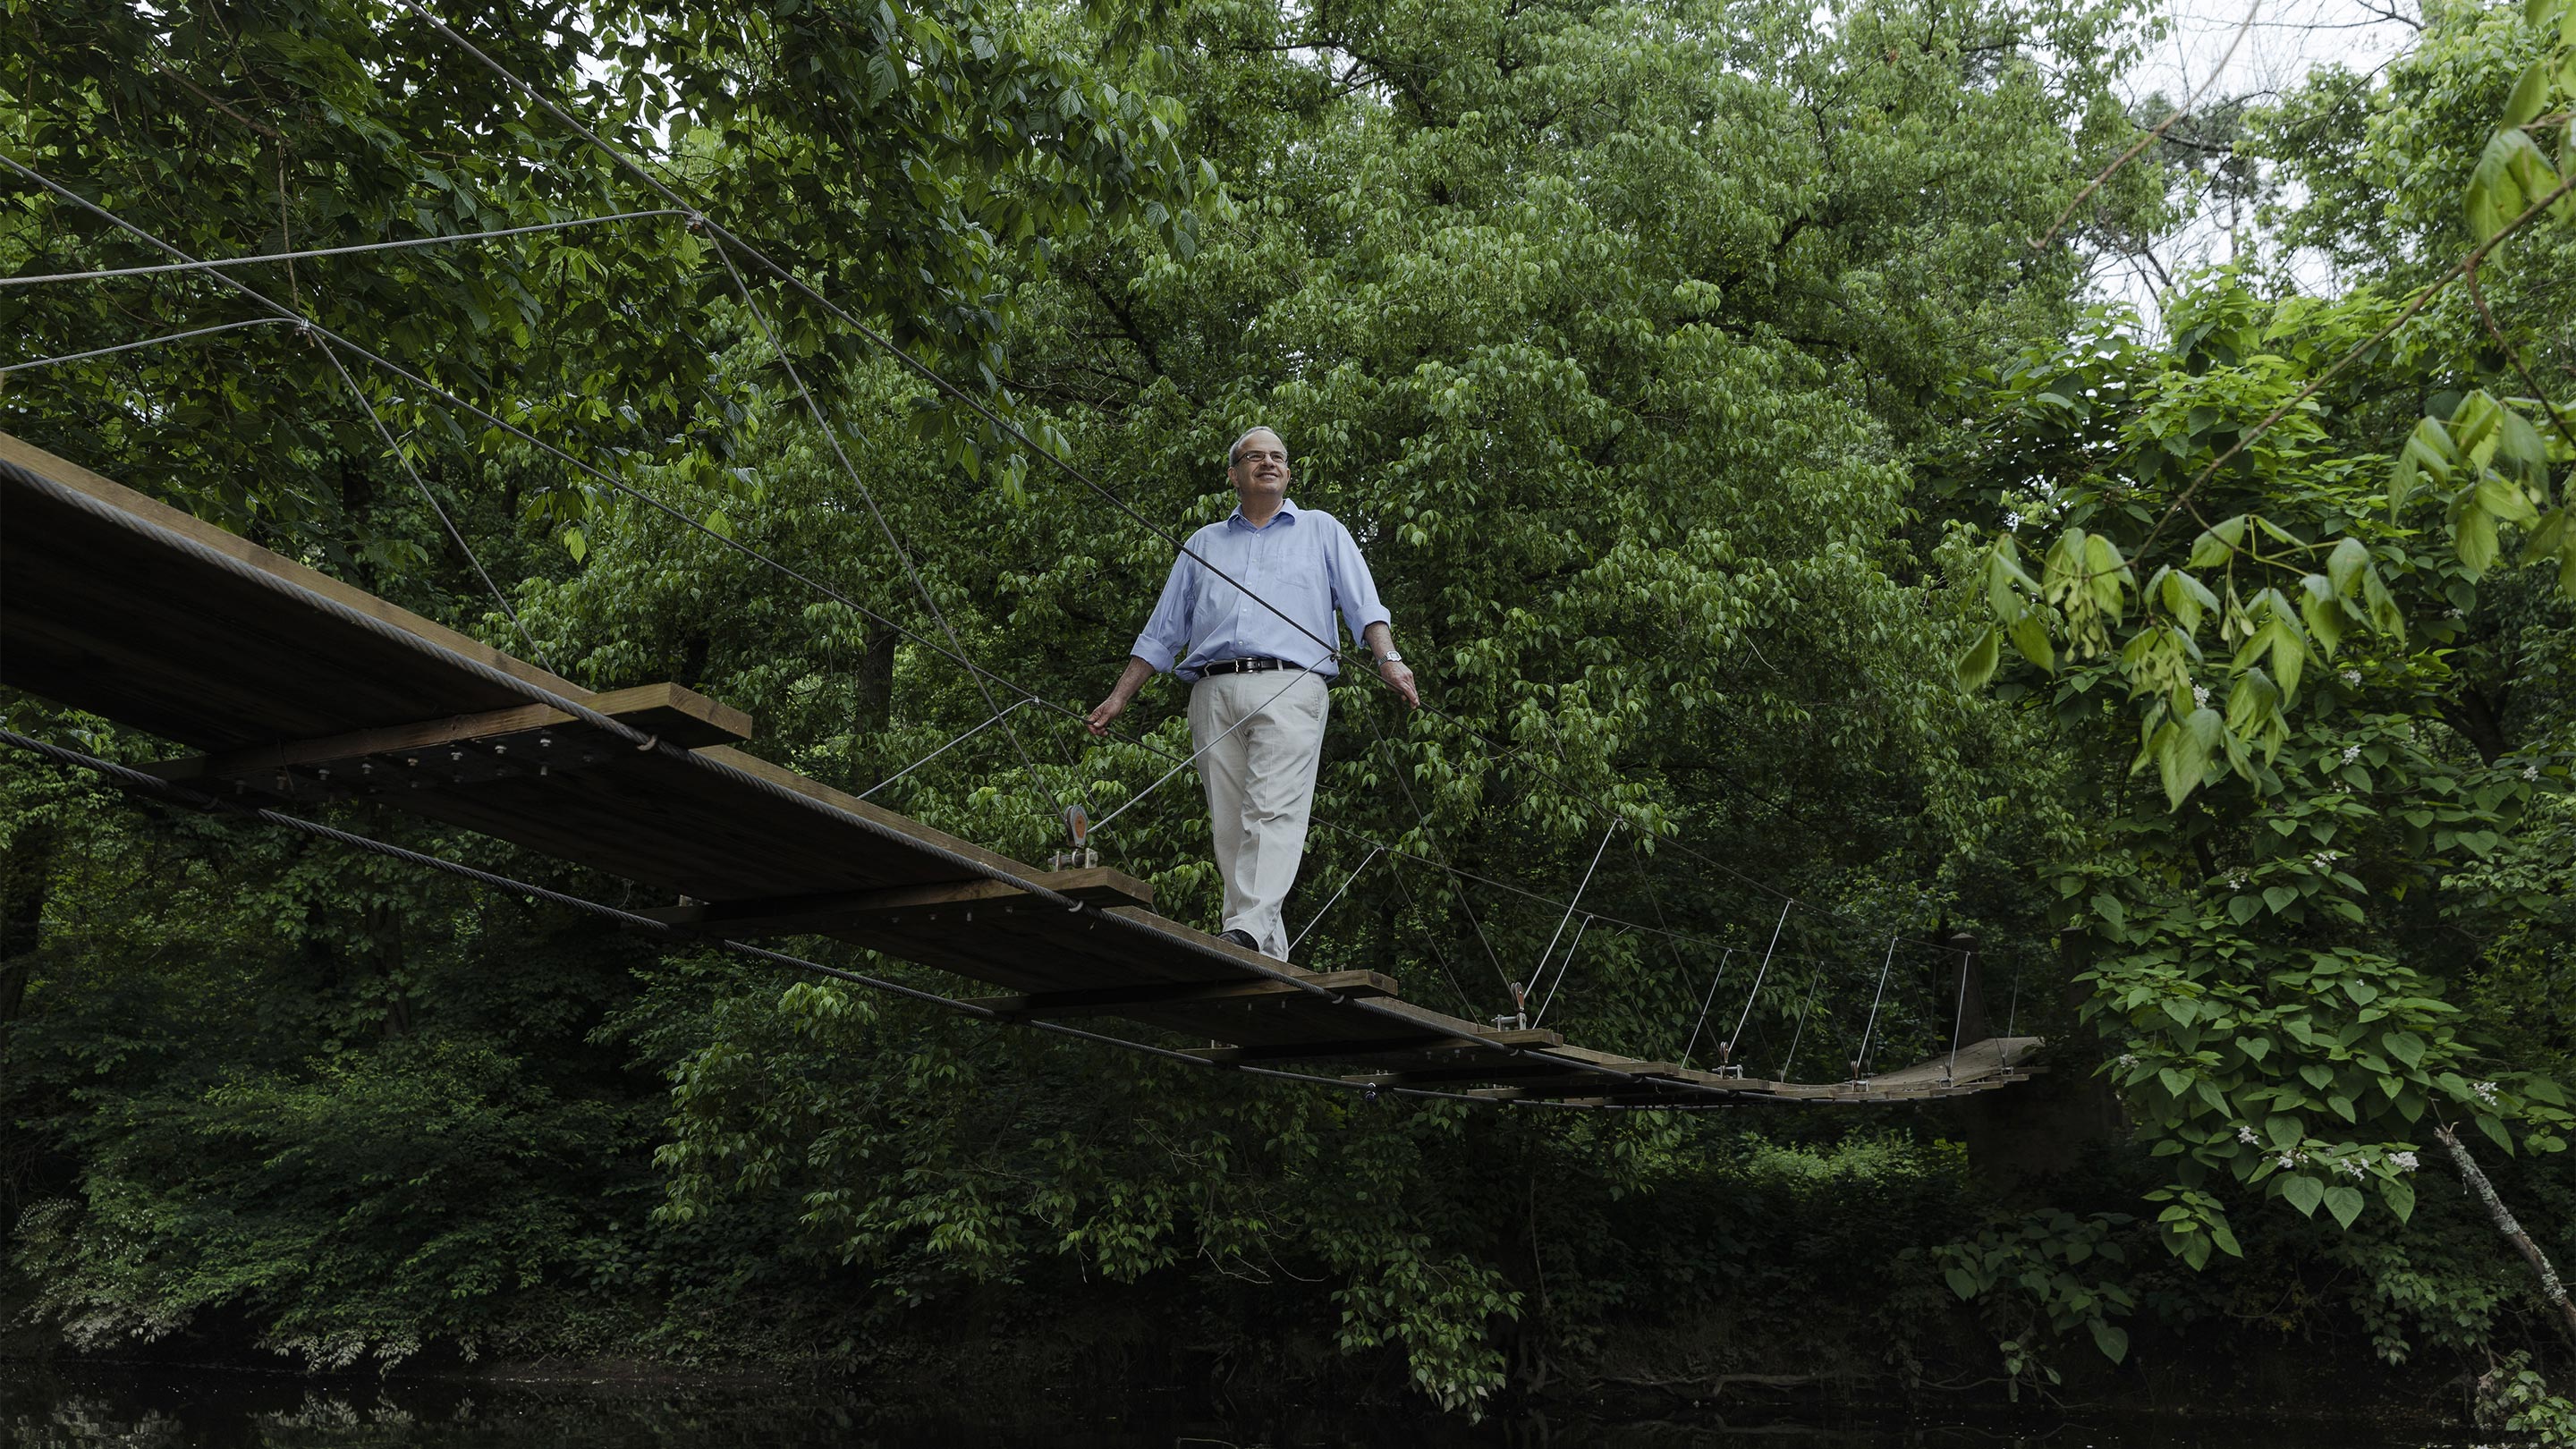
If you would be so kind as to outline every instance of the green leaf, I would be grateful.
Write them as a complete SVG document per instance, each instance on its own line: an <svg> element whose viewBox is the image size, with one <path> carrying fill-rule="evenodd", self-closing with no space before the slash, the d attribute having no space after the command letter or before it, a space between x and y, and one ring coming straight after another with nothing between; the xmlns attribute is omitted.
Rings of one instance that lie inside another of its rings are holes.
<svg viewBox="0 0 2576 1449"><path fill-rule="evenodd" d="M2055 668L2053 649L2046 622L2038 610L2025 610L2021 616L2010 625L2010 636L2017 650L2029 661L2054 674Z"/></svg>
<svg viewBox="0 0 2576 1449"><path fill-rule="evenodd" d="M2282 913L2298 900L2298 892L2293 889L2282 886L2266 887L2262 894L2265 902L2276 915Z"/></svg>
<svg viewBox="0 0 2576 1449"><path fill-rule="evenodd" d="M1994 629L1990 628L1958 659L1956 667L1958 681L1963 689L1972 692L1983 688L1993 678L1999 663L1999 637Z"/></svg>
<svg viewBox="0 0 2576 1449"><path fill-rule="evenodd" d="M2313 1178L2302 1175L2287 1175L2276 1179L2281 1196L2293 1207L2304 1215L2312 1216L2324 1197L2324 1187Z"/></svg>
<svg viewBox="0 0 2576 1449"><path fill-rule="evenodd" d="M1963 1300L1972 1300L1977 1296L1979 1285L1975 1277L1961 1267L1951 1266L1945 1270L1945 1279L1957 1297Z"/></svg>
<svg viewBox="0 0 2576 1449"><path fill-rule="evenodd" d="M2356 538L2348 535L2340 540L2328 554L2327 574L2335 594L2349 598L2370 561L2369 550Z"/></svg>
<svg viewBox="0 0 2576 1449"><path fill-rule="evenodd" d="M2338 1184L2325 1190L2322 1199L2324 1205L2342 1227L2349 1229L2366 1206L2366 1199L2360 1190L2345 1184Z"/></svg>
<svg viewBox="0 0 2576 1449"><path fill-rule="evenodd" d="M2509 1155L2514 1154L2515 1148L2509 1133L2499 1118L2491 1115L2481 1115L2476 1118L2476 1122L2481 1131Z"/></svg>
<svg viewBox="0 0 2576 1449"><path fill-rule="evenodd" d="M2526 525L2537 521L2538 513L2521 489L2500 478L2489 476L2480 480L2476 487L2476 506L2500 521Z"/></svg>
<svg viewBox="0 0 2576 1449"><path fill-rule="evenodd" d="M2400 1180L2385 1180L2380 1185L2380 1191L2383 1201L2400 1222L2409 1221L2415 1206L2415 1193L2410 1184Z"/></svg>
<svg viewBox="0 0 2576 1449"><path fill-rule="evenodd" d="M2330 660L2339 649L2344 619L2343 607L2328 576L2311 574L2303 577L2299 610L2310 631Z"/></svg>
<svg viewBox="0 0 2576 1449"><path fill-rule="evenodd" d="M2382 1041L2389 1055L2410 1068L2420 1066L2428 1044L2420 1035L2408 1030L2391 1030L2383 1035Z"/></svg>
<svg viewBox="0 0 2576 1449"><path fill-rule="evenodd" d="M589 547L586 536L581 528L573 527L565 530L562 536L562 543L570 557L578 564L586 558Z"/></svg>
<svg viewBox="0 0 2576 1449"><path fill-rule="evenodd" d="M2454 544L2457 555L2470 577L2477 578L2492 566L2500 554L2494 517L2481 508L2473 508L2466 512L2455 531Z"/></svg>
<svg viewBox="0 0 2576 1449"><path fill-rule="evenodd" d="M2094 1340L2100 1351L2114 1363L2124 1362L2129 1346L2129 1337L2125 1329L2097 1318L2090 1321L2089 1325Z"/></svg>
<svg viewBox="0 0 2576 1449"><path fill-rule="evenodd" d="M2242 925L2249 921L2262 909L2263 903L2259 898L2249 894L2240 894L2231 898L2227 908L2229 916L2235 924Z"/></svg>
<svg viewBox="0 0 2576 1449"><path fill-rule="evenodd" d="M2539 115L2548 102L2553 84L2552 67L2546 58L2527 67L2507 100L2500 122L2501 127L2517 128L2525 125Z"/></svg>
<svg viewBox="0 0 2576 1449"><path fill-rule="evenodd" d="M2237 515L2214 524L2197 537L2186 565L2190 568L2202 568L2225 562L2241 544L2248 522L2246 515Z"/></svg>

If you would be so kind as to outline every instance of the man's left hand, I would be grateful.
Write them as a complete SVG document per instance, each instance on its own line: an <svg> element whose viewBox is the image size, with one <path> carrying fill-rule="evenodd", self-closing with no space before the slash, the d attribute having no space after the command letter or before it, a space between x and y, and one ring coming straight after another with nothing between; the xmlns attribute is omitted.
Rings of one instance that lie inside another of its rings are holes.
<svg viewBox="0 0 2576 1449"><path fill-rule="evenodd" d="M1420 709L1420 700L1414 674L1410 667L1402 662L1381 660L1377 666L1381 679L1403 697L1410 708Z"/></svg>

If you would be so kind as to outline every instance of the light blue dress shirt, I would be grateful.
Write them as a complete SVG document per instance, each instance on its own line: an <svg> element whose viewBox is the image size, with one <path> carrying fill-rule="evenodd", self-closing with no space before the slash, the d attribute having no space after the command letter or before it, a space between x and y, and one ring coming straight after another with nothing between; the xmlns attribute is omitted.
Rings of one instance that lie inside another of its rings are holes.
<svg viewBox="0 0 2576 1449"><path fill-rule="evenodd" d="M1336 608L1357 640L1371 623L1392 622L1348 528L1327 512L1301 509L1286 500L1267 525L1256 529L1237 509L1226 521L1200 528L1189 540L1189 551L1176 558L1156 606L1130 652L1160 671L1177 669L1178 678L1195 683L1206 664L1234 658L1276 658L1330 678L1338 674ZM1277 613L1245 595L1244 588L1276 608ZM1239 589L1219 572L1244 585Z"/></svg>

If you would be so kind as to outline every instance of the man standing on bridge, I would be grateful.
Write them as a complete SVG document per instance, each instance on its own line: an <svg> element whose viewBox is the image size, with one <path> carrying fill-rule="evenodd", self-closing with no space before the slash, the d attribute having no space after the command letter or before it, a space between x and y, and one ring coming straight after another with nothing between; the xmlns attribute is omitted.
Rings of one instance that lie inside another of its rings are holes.
<svg viewBox="0 0 2576 1449"><path fill-rule="evenodd" d="M1224 884L1223 939L1284 961L1289 946L1281 911L1301 860L1327 716L1327 680L1338 675L1336 609L1375 656L1380 677L1413 707L1420 706L1414 676L1393 646L1388 616L1350 532L1332 515L1288 502L1289 460L1282 440L1269 428L1252 427L1229 450L1228 473L1240 504L1227 520L1198 530L1179 557L1115 687L1087 717L1090 730L1100 736L1152 674L1172 668L1190 686L1189 721L1212 816L1214 850Z"/></svg>

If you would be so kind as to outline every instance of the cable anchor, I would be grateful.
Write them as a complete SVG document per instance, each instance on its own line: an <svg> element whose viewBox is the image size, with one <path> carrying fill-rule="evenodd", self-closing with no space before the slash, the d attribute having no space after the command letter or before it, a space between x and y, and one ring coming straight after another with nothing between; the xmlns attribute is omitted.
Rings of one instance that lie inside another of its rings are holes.
<svg viewBox="0 0 2576 1449"><path fill-rule="evenodd" d="M1050 871L1097 868L1099 864L1099 853L1087 844L1091 822L1083 805L1076 803L1065 807L1061 815L1072 849L1050 854Z"/></svg>

